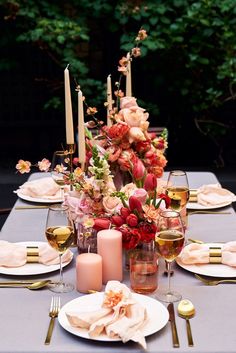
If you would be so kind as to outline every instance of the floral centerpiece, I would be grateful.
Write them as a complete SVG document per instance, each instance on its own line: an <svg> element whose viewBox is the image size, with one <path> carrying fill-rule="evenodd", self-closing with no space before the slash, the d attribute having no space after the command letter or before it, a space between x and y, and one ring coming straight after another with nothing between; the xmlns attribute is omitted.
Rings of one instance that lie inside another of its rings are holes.
<svg viewBox="0 0 236 353"><path fill-rule="evenodd" d="M69 206L70 215L77 225L82 225L86 229L100 230L113 227L120 230L123 236L123 244L125 249L136 248L140 243L152 241L158 228L158 215L161 208L169 207L169 198L163 193L161 181L156 182L162 175L167 162L164 153L167 146L167 134L165 129L160 136L148 131L149 127L148 119L149 115L143 108L139 107L135 98L129 95L125 96L120 87L121 78L120 77L115 94L117 98L116 106L110 105L108 112L108 120L109 124L105 125L96 117L97 109L88 106L84 99L89 117L94 119L86 123L86 169L84 170L77 166L71 171L70 159L68 151L68 169L64 171L64 183L74 188L65 197L64 203ZM136 39L134 48L124 57L119 62L118 70L123 76L128 75L132 58L141 55L140 43L146 36L146 32L141 28ZM16 166L19 173L28 173L33 165L30 161L19 160ZM115 186L116 177L125 173L130 176L132 182L124 185ZM42 171L48 171L51 163L45 158L35 165ZM98 128L95 136L90 132L88 128ZM74 158L74 162L79 163L78 158ZM58 171L63 172L58 165Z"/></svg>

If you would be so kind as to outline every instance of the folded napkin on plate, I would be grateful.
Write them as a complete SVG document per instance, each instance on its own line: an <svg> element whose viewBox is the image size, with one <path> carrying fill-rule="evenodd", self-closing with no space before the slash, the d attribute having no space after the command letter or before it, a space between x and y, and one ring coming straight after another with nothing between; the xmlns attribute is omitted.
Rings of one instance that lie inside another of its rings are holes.
<svg viewBox="0 0 236 353"><path fill-rule="evenodd" d="M7 241L0 240L0 266L5 267L17 267L24 266L27 261L27 247L16 243L11 243ZM43 243L38 246L39 251L39 255L38 262L45 265L52 265L59 264L59 256L57 251L53 249L48 243ZM62 256L62 262L67 262L71 260L74 254L68 249Z"/></svg>
<svg viewBox="0 0 236 353"><path fill-rule="evenodd" d="M56 184L52 177L45 177L43 178L42 178L31 181L26 182L22 185L19 188L16 192L20 191L19 192L24 195L36 198L56 199L60 198L60 186Z"/></svg>
<svg viewBox="0 0 236 353"><path fill-rule="evenodd" d="M211 184L207 185L204 185L197 189L197 202L202 205L207 206L224 205L224 204L229 202L230 203L236 201L236 197L233 193L226 189L222 188L220 184Z"/></svg>
<svg viewBox="0 0 236 353"><path fill-rule="evenodd" d="M144 307L133 299L130 289L125 285L117 281L109 281L106 286L102 305L100 309L93 311L70 312L66 313L70 326L88 329L89 336L94 338L104 332L109 338L120 338L124 343L130 340L137 342L146 350L146 343L145 338L141 330L144 325L147 321L147 313Z"/></svg>
<svg viewBox="0 0 236 353"><path fill-rule="evenodd" d="M187 265L196 264L205 264L210 262L210 248L209 244L200 244L195 243L185 246L181 253L178 257L182 263ZM221 263L229 266L236 267L236 241L232 241L221 245Z"/></svg>

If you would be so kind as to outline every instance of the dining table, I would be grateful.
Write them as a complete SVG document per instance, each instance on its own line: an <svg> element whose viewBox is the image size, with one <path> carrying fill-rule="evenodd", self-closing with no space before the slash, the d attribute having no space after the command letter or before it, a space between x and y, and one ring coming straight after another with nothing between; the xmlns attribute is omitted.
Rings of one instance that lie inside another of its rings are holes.
<svg viewBox="0 0 236 353"><path fill-rule="evenodd" d="M191 325L194 343L193 347L188 346L185 320L178 316L177 310L178 302L174 303L176 322L178 332L180 347L175 349L172 344L171 324L169 320L163 328L146 337L147 347L146 351L152 353L186 352L205 353L227 353L236 352L236 334L235 330L236 310L236 284L225 283L213 286L206 285L197 279L192 271L184 268L174 262L172 268L175 272L171 278L171 286L182 294L183 299L188 299L194 304L196 312L191 321ZM124 344L120 341L100 341L96 339L86 339L71 333L64 329L56 319L50 346L44 344L49 322L49 309L53 293L46 287L39 290L30 290L26 288L0 288L0 353L40 353L44 352L67 353L77 352L84 353L123 353L127 352L132 353L143 352L142 348L136 343L130 341ZM236 215L231 203L223 207L214 209L214 213L193 213L189 212L187 229L185 235L187 243L189 238L202 240L209 243L226 242L236 240ZM11 242L45 242L45 225L48 208L34 208L16 209L20 206L40 205L35 203L18 198L0 232L0 240L5 240ZM71 248L74 255L72 262L63 268L64 280L74 283L75 288L72 292L60 294L61 307L72 300L87 294L79 293L76 289L76 258L78 252L76 247ZM205 184L214 184L219 182L214 174L210 172L203 172L189 171L187 174L190 188L195 189ZM40 273L32 275L22 275L8 274L0 272L0 281L49 279L54 280L58 279L59 270L48 273ZM160 257L158 273L158 289L167 288L167 278L164 272L164 262ZM28 179L32 180L44 177L46 173L32 173ZM129 272L124 269L124 283L130 287ZM168 172L164 172L163 180L167 178ZM155 293L148 295L155 300ZM168 303L162 303L166 308ZM157 320L159 312L155 313Z"/></svg>

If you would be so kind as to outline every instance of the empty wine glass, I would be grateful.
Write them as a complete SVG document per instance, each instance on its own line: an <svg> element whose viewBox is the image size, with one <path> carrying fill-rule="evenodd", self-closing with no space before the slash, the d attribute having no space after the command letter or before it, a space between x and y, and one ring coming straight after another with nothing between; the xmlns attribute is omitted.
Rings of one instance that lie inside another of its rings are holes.
<svg viewBox="0 0 236 353"><path fill-rule="evenodd" d="M174 211L170 210L160 212L159 224L160 230L156 233L155 242L157 251L161 257L165 260L167 264L168 276L168 289L163 291L157 291L156 298L162 301L167 302L173 302L181 300L182 296L177 291L172 291L170 283L171 275L170 277L171 269L171 264L180 253L184 245L184 230L182 220L179 212Z"/></svg>
<svg viewBox="0 0 236 353"><path fill-rule="evenodd" d="M74 287L72 284L63 282L62 257L62 256L71 245L74 239L74 233L75 233L73 221L68 217L68 207L60 204L56 204L50 206L48 211L45 234L48 242L51 247L58 251L59 256L60 270L60 278L58 282L55 282L49 286L50 290L60 293L72 291Z"/></svg>
<svg viewBox="0 0 236 353"><path fill-rule="evenodd" d="M70 172L70 157L68 151L62 151L55 151L53 155L51 166L51 175L53 179L60 187L61 192L61 196L62 202L64 199L64 190L66 174L67 176Z"/></svg>

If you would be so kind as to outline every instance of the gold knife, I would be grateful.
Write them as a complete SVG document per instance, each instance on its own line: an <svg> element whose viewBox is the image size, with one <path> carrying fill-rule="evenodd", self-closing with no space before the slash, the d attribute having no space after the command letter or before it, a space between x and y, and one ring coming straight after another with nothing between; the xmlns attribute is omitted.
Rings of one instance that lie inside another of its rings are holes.
<svg viewBox="0 0 236 353"><path fill-rule="evenodd" d="M173 347L177 348L181 345L179 345L179 340L177 330L175 319L175 316L174 307L173 303L170 303L167 308L169 312L169 320L171 324L172 335Z"/></svg>

